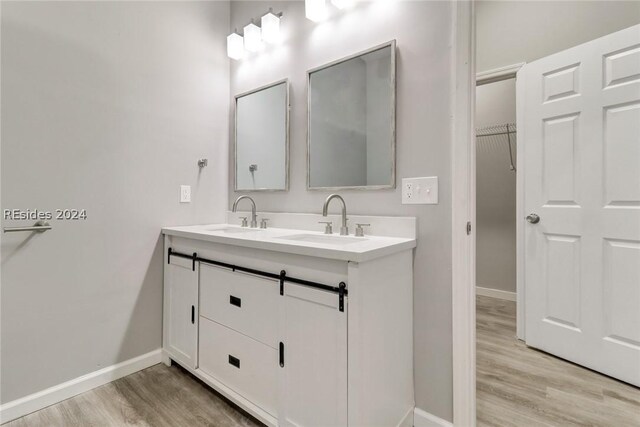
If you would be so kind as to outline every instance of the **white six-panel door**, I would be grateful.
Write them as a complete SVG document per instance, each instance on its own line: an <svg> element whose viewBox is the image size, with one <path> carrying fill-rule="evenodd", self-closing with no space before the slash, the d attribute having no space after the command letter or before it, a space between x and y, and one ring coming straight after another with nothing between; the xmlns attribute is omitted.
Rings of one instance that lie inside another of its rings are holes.
<svg viewBox="0 0 640 427"><path fill-rule="evenodd" d="M526 222L524 243L525 261L526 337L527 344L630 383L640 386L640 25L604 37L528 64L518 74L518 95L522 109L518 126L524 159L524 214L538 214L539 223Z"/></svg>

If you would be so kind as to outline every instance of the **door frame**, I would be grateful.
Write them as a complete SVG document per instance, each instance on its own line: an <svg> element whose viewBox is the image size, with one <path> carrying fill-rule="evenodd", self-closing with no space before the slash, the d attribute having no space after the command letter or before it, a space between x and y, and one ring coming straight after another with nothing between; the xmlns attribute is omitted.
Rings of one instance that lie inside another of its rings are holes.
<svg viewBox="0 0 640 427"><path fill-rule="evenodd" d="M518 339L525 341L525 282L524 223L518 219L524 218L524 156L517 154L516 159L516 322L516 335ZM524 126L520 126L524 118L524 109L523 96L517 96L525 89L517 75L527 63L522 62L482 72L476 74L476 87L501 81L515 79L516 85L515 95L516 99L516 127L517 131L516 146L516 153L524 153Z"/></svg>
<svg viewBox="0 0 640 427"><path fill-rule="evenodd" d="M452 202L452 339L453 397L453 422L455 426L476 426L476 362L475 269L475 212L476 208L475 179L475 60L475 5L473 1L458 1L452 3L452 50L451 109L452 117L451 124L452 146L451 150Z"/></svg>

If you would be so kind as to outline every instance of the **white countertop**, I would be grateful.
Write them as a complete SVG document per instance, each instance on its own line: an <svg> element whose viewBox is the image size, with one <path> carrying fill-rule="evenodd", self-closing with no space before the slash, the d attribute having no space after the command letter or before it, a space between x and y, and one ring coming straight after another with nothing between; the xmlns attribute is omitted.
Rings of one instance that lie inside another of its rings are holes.
<svg viewBox="0 0 640 427"><path fill-rule="evenodd" d="M242 228L236 225L222 224L169 227L162 228L162 234L223 244L324 258L346 261L363 262L416 247L416 240L408 238L386 237L374 236L356 237L352 235L343 237L336 233L330 236L319 232L278 228L258 229ZM330 237L327 242L322 242L326 237ZM293 236L294 240L286 239ZM304 241L308 239L318 241ZM304 240L295 240L297 237Z"/></svg>

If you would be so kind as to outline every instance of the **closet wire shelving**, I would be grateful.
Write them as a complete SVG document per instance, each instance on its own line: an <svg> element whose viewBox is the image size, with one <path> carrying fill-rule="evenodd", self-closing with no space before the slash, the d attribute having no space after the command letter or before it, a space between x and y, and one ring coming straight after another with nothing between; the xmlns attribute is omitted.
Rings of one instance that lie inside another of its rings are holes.
<svg viewBox="0 0 640 427"><path fill-rule="evenodd" d="M495 125L479 128L476 129L476 135L477 145L479 146L486 144L496 148L502 147L506 144L508 148L510 166L509 167L511 171L516 171L515 162L513 152L512 143L515 143L517 135L516 123L507 123L505 124Z"/></svg>

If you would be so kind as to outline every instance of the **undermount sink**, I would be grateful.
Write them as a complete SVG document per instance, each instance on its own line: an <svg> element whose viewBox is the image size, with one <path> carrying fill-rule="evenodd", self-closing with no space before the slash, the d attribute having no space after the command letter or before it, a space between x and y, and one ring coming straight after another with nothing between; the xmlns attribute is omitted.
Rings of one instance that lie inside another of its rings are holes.
<svg viewBox="0 0 640 427"><path fill-rule="evenodd" d="M341 245L345 245L357 243L360 243L369 239L362 237L336 236L330 235L303 234L294 235L278 237L279 239L297 241L316 243L324 244Z"/></svg>
<svg viewBox="0 0 640 427"><path fill-rule="evenodd" d="M233 227L230 227L226 228L212 228L207 231L222 232L224 233L235 234L253 232L263 231L262 229L254 228L247 228Z"/></svg>

